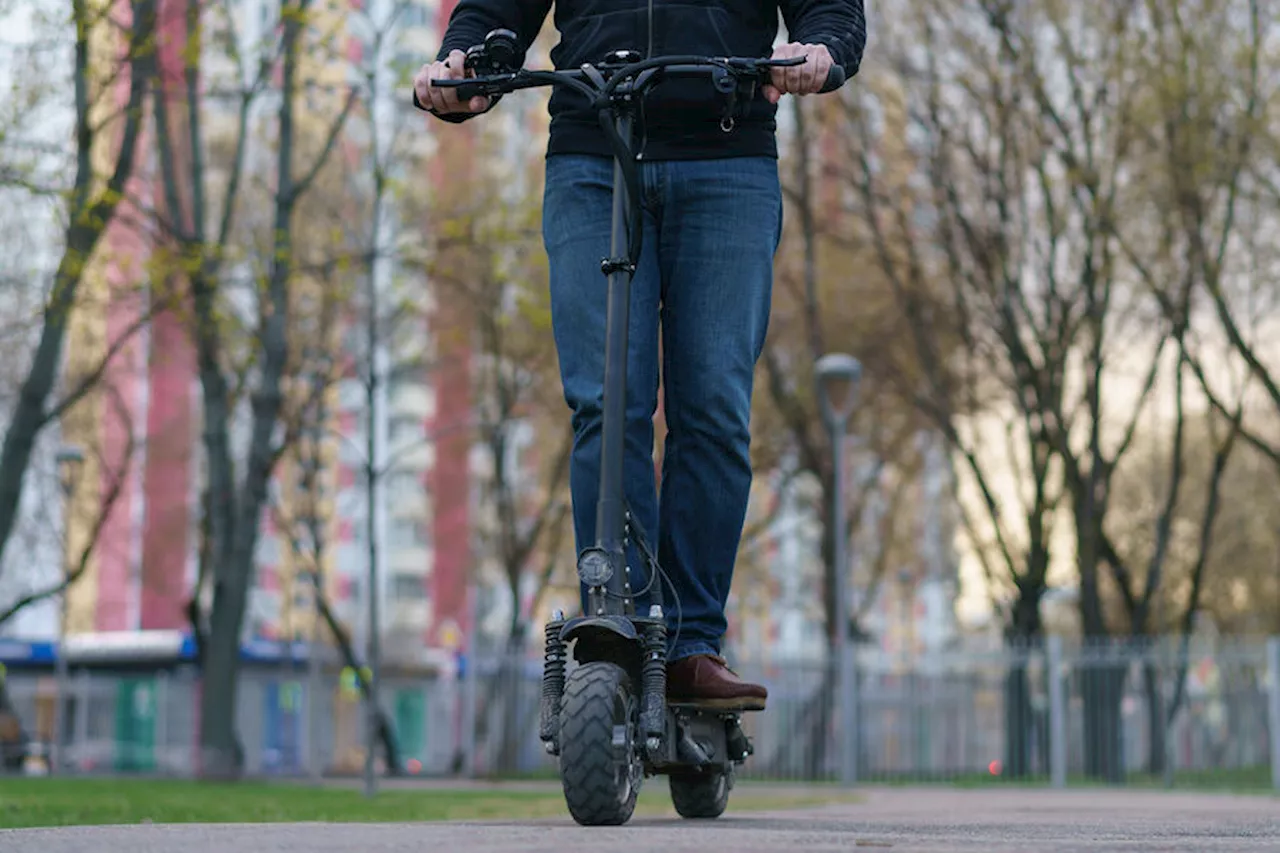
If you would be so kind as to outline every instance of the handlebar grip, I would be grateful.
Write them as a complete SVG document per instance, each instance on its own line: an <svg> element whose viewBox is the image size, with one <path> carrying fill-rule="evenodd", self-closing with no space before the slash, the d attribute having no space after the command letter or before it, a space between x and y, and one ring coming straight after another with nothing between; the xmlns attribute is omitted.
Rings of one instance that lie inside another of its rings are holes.
<svg viewBox="0 0 1280 853"><path fill-rule="evenodd" d="M823 86L818 92L825 93L833 91L841 87L846 82L846 75L843 66L834 63L829 70L826 80Z"/></svg>

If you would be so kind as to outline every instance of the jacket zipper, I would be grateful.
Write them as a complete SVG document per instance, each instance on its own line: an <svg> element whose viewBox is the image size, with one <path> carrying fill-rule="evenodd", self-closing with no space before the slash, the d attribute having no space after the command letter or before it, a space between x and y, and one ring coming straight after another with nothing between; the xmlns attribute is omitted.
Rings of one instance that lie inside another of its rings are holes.
<svg viewBox="0 0 1280 853"><path fill-rule="evenodd" d="M644 121L643 104L637 100L637 115L641 120L641 144L634 158L638 161L643 160L644 155L647 144L648 123ZM654 35L653 30L654 0L647 0L647 44L646 59L652 58L653 52L653 43Z"/></svg>

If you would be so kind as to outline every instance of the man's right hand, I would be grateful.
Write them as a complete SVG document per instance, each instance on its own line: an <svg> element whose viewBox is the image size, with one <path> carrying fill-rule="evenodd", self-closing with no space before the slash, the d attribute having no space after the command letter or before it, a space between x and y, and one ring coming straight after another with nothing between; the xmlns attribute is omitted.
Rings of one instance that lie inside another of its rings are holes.
<svg viewBox="0 0 1280 853"><path fill-rule="evenodd" d="M460 113L482 113L490 107L490 99L485 96L475 96L466 103L462 103L458 98L456 88L431 86L430 81L434 79L458 79L475 76L474 72L465 68L465 53L460 50L453 50L444 61L439 61L423 66L414 78L414 89L420 103L431 112L441 115Z"/></svg>

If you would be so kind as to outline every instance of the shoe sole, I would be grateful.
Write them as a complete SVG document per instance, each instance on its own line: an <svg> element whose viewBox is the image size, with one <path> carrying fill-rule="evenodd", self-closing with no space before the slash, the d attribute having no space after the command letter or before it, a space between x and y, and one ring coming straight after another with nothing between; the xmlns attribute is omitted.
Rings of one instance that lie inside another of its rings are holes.
<svg viewBox="0 0 1280 853"><path fill-rule="evenodd" d="M757 698L699 699L688 699L668 698L668 706L679 706L702 710L739 711L763 711L766 707L766 700Z"/></svg>

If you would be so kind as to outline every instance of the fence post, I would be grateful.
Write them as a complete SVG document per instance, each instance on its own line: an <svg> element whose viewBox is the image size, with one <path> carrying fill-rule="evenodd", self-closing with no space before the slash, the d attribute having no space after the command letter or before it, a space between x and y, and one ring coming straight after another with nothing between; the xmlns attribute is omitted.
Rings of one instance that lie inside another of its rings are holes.
<svg viewBox="0 0 1280 853"><path fill-rule="evenodd" d="M1048 684L1050 752L1050 767L1051 783L1054 788L1062 789L1066 787L1067 771L1067 755L1066 700L1062 674L1063 658L1063 642L1060 636L1052 635L1047 638L1047 655L1046 664Z"/></svg>
<svg viewBox="0 0 1280 853"><path fill-rule="evenodd" d="M65 754L65 758L69 761L76 756L88 751L89 733L89 714L92 695L92 676L88 669L81 669L76 677L77 687L77 699L74 716L72 742ZM74 769L75 761L62 765L65 773L67 766Z"/></svg>
<svg viewBox="0 0 1280 853"><path fill-rule="evenodd" d="M1174 773L1175 756L1169 702L1165 697L1164 684L1165 674L1171 671L1176 672L1178 661L1172 666L1169 661L1176 649L1171 638L1166 638L1161 646L1161 650L1157 696L1160 702L1159 719L1162 728L1163 762L1163 783L1166 788L1173 789L1175 780Z"/></svg>
<svg viewBox="0 0 1280 853"><path fill-rule="evenodd" d="M1270 686L1269 707L1270 752L1273 788L1280 791L1280 635L1269 639L1267 645L1267 667Z"/></svg>
<svg viewBox="0 0 1280 853"><path fill-rule="evenodd" d="M462 696L461 754L464 763L461 774L464 778L472 778L476 775L477 731L476 711L478 702L478 672L479 668L478 653L479 644L475 636L477 620L473 604L473 616L465 647L465 668L463 673ZM476 601L476 593L471 591L472 601Z"/></svg>
<svg viewBox="0 0 1280 853"><path fill-rule="evenodd" d="M306 760L308 774L311 779L317 781L323 778L320 743L320 724L322 681L322 642L318 639L318 625L314 629L308 652L307 668L306 707L305 722L307 755Z"/></svg>

